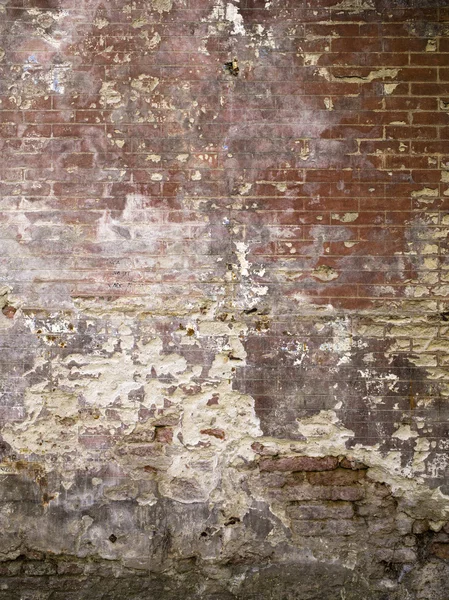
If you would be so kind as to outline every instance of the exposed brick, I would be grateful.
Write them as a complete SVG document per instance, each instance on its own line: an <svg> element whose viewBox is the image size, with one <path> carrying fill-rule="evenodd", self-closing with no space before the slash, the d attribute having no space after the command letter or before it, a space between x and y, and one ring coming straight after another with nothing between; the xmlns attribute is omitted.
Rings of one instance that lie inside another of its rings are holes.
<svg viewBox="0 0 449 600"><path fill-rule="evenodd" d="M338 462L338 458L329 456L324 457L294 456L292 457L266 458L261 460L259 464L261 471L326 471L336 469Z"/></svg>
<svg viewBox="0 0 449 600"><path fill-rule="evenodd" d="M435 543L431 545L430 550L431 554L438 557L439 558L445 560L449 560L449 543Z"/></svg>
<svg viewBox="0 0 449 600"><path fill-rule="evenodd" d="M208 435L222 440L225 439L225 432L221 429L204 429L200 431L201 434Z"/></svg>
<svg viewBox="0 0 449 600"><path fill-rule="evenodd" d="M239 0L149 0L141 1L13 0L3 3L0 57L0 267L0 351L1 598L88 600L131 597L193 598L198 590L207 598L371 598L385 596L447 598L447 436L449 285L447 247L449 200L449 12L443 0ZM205 578L204 563L215 576Z"/></svg>
<svg viewBox="0 0 449 600"><path fill-rule="evenodd" d="M361 470L353 471L345 469L337 469L332 471L316 472L311 472L307 474L308 481L313 485L322 485L339 486L350 485L363 479L365 475L365 471Z"/></svg>
<svg viewBox="0 0 449 600"><path fill-rule="evenodd" d="M290 518L295 519L317 520L322 519L351 519L354 514L353 504L346 502L326 502L316 503L299 503L289 506L287 511Z"/></svg>

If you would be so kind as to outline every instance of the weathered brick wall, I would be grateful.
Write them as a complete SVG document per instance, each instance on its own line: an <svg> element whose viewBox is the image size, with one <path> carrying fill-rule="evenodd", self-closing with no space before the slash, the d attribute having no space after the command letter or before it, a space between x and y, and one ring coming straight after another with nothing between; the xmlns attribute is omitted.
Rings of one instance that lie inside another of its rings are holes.
<svg viewBox="0 0 449 600"><path fill-rule="evenodd" d="M449 219L449 7L443 0L63 0L2 0L0 5L1 227L1 327L0 600L125 599L447 600L449 573L449 371L449 271L447 238Z"/></svg>

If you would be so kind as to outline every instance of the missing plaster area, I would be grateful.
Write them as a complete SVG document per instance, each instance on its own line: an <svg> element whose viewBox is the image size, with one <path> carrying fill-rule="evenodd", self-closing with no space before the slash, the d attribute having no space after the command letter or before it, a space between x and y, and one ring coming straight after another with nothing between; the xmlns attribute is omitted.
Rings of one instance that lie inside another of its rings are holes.
<svg viewBox="0 0 449 600"><path fill-rule="evenodd" d="M224 64L224 67L232 76L237 77L239 73L240 68L239 70L238 60L237 58L233 58L233 60Z"/></svg>

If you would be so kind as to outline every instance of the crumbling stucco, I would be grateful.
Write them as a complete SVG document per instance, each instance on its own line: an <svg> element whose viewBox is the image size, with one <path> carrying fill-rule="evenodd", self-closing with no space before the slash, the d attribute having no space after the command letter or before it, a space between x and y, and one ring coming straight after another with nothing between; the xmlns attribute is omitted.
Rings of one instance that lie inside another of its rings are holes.
<svg viewBox="0 0 449 600"><path fill-rule="evenodd" d="M1 3L1 246L0 330L2 374L0 464L0 599L61 600L172 598L223 600L446 600L449 569L448 401L449 397L448 218L447 9L443 2L392 0L325 2L153 0L149 2L10 2Z"/></svg>

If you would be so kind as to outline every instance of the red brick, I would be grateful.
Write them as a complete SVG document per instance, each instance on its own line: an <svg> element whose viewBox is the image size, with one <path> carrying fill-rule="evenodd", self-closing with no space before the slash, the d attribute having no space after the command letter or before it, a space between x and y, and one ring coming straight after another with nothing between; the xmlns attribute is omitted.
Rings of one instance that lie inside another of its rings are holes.
<svg viewBox="0 0 449 600"><path fill-rule="evenodd" d="M211 428L213 429L204 429L200 431L201 434L210 436L223 440L225 439L225 432L221 429Z"/></svg>
<svg viewBox="0 0 449 600"><path fill-rule="evenodd" d="M395 80L399 81L416 82L420 81L431 82L437 81L437 68L419 68L407 67L402 69L401 69L395 79Z"/></svg>
<svg viewBox="0 0 449 600"><path fill-rule="evenodd" d="M338 464L338 459L330 456L324 457L293 456L291 457L283 457L262 459L259 464L261 471L325 471L335 469Z"/></svg>
<svg viewBox="0 0 449 600"><path fill-rule="evenodd" d="M449 113L422 112L413 113L412 120L413 118L413 125L449 125Z"/></svg>
<svg viewBox="0 0 449 600"><path fill-rule="evenodd" d="M349 39L343 37L341 38L332 39L331 46L333 52L367 52L382 52L382 40L378 37L368 37L364 36L362 37L352 37Z"/></svg>
<svg viewBox="0 0 449 600"><path fill-rule="evenodd" d="M68 110L63 111L63 110L28 110L23 112L23 120L28 123L63 123L70 122L74 120L74 111Z"/></svg>
<svg viewBox="0 0 449 600"><path fill-rule="evenodd" d="M411 88L411 94L418 96L444 96L449 95L449 83L412 83Z"/></svg>
<svg viewBox="0 0 449 600"><path fill-rule="evenodd" d="M357 482L364 478L366 472L362 470L355 470L355 471L344 469L337 469L332 471L316 472L307 473L307 480L313 485L338 486L346 486Z"/></svg>
<svg viewBox="0 0 449 600"><path fill-rule="evenodd" d="M449 543L433 543L430 548L430 553L435 556L441 559L445 560L449 560Z"/></svg>
<svg viewBox="0 0 449 600"><path fill-rule="evenodd" d="M425 52L427 43L427 39L422 38L422 39L411 37L397 37L392 31L390 32L393 37L385 37L383 40L383 50L389 52L401 53L402 52L406 53L413 52ZM384 30L388 30L389 27L396 28L396 35L397 33L397 26L392 26L384 25Z"/></svg>

